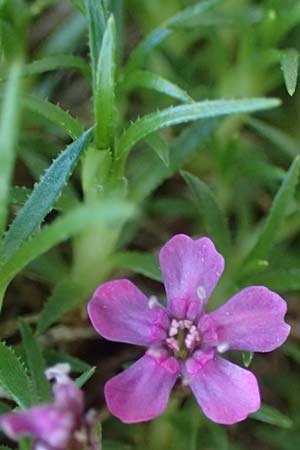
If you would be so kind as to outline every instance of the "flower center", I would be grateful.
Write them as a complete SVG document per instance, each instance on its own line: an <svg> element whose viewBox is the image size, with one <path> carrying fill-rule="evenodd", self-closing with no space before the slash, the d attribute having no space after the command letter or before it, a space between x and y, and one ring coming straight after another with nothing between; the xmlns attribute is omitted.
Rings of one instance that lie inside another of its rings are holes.
<svg viewBox="0 0 300 450"><path fill-rule="evenodd" d="M194 349L196 345L200 342L201 338L200 334L197 328L192 321L187 319L183 320L172 319L170 327L169 326L168 336L165 341L167 346L174 352L174 357L186 358Z"/></svg>

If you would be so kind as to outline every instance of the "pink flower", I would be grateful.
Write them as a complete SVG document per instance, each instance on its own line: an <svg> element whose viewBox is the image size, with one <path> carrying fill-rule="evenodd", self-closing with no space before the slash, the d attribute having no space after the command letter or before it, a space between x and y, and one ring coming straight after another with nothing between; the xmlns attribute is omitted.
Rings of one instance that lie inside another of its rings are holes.
<svg viewBox="0 0 300 450"><path fill-rule="evenodd" d="M0 416L0 427L5 434L13 440L17 440L21 437L25 436L29 436L33 438L33 450L78 450L84 447L91 450L99 450L100 446L92 431L94 420L92 410L86 414L83 413L84 403L83 393L68 376L69 368L69 364L59 364L47 370L46 374L49 380L53 381L53 395L54 399L53 403L39 406L35 406L25 411L7 414Z"/></svg>
<svg viewBox="0 0 300 450"><path fill-rule="evenodd" d="M277 294L264 287L256 286L245 288L213 312L205 313L204 308L223 271L225 261L208 238L194 240L183 234L171 238L161 250L159 259L167 296L167 307L163 306L153 297L148 298L128 280L117 280L105 283L97 288L88 306L89 317L96 331L109 340L140 345L148 348L144 356L125 371L109 380L105 386L106 401L111 413L126 423L131 423L150 420L162 413L166 408L172 387L180 375L185 385L189 385L205 415L217 423L232 424L241 421L260 407L260 394L256 378L251 372L230 362L218 355L228 350L241 350L255 352L269 352L280 346L287 338L290 328L284 321L286 302Z"/></svg>

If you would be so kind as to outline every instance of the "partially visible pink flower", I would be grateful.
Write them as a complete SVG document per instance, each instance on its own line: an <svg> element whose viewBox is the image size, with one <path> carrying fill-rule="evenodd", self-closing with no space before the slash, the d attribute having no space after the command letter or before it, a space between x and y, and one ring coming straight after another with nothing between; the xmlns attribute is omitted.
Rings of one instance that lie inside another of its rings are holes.
<svg viewBox="0 0 300 450"><path fill-rule="evenodd" d="M269 352L280 346L287 338L290 328L284 321L286 302L277 294L264 287L256 286L245 288L213 312L205 313L204 308L223 271L225 261L208 238L193 240L185 235L176 235L165 244L160 253L160 263L167 296L167 307L162 306L155 297L148 298L128 280L117 280L105 283L97 288L88 306L89 317L96 331L107 339L114 341L140 345L148 348L144 356L125 371L109 380L105 386L106 401L111 413L126 423L131 423L150 420L162 413L167 405L171 389L180 376L184 384L189 385L205 415L217 423L232 424L240 421L260 408L260 394L256 378L251 372L230 362L218 355L228 350L242 350L256 352Z"/></svg>
<svg viewBox="0 0 300 450"><path fill-rule="evenodd" d="M33 438L33 450L80 450L84 445L86 449L94 450L99 449L99 445L92 431L92 417L90 413L84 414L84 398L83 393L72 380L68 376L69 368L68 364L59 364L47 370L46 374L49 380L53 382L53 403L39 406L35 406L25 411L7 414L0 416L0 427L5 434L11 439L16 441L23 436L28 436Z"/></svg>

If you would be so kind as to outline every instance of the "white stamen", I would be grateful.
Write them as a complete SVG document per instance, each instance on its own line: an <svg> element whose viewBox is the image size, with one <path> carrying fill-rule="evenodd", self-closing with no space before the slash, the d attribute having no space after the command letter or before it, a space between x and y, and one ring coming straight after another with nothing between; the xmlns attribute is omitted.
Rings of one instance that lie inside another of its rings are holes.
<svg viewBox="0 0 300 450"><path fill-rule="evenodd" d="M159 303L157 297L154 296L150 296L148 302L148 306L150 309L154 309L152 308L154 307Z"/></svg>
<svg viewBox="0 0 300 450"><path fill-rule="evenodd" d="M191 320L184 320L184 325L186 329L190 329L193 323Z"/></svg>
<svg viewBox="0 0 300 450"><path fill-rule="evenodd" d="M217 345L217 350L219 353L223 353L227 351L229 348L230 347L228 343L226 342L224 342Z"/></svg>
<svg viewBox="0 0 300 450"><path fill-rule="evenodd" d="M149 354L155 357L159 358L162 354L161 350L156 348L149 348L147 352Z"/></svg>
<svg viewBox="0 0 300 450"><path fill-rule="evenodd" d="M180 349L180 347L178 341L174 338L167 338L166 341L167 345L174 351L178 352Z"/></svg>
<svg viewBox="0 0 300 450"><path fill-rule="evenodd" d="M199 285L196 291L196 293L199 299L202 301L206 298L206 291L204 287L200 285L200 287Z"/></svg>
<svg viewBox="0 0 300 450"><path fill-rule="evenodd" d="M185 327L184 320L179 320L179 327L182 331Z"/></svg>
<svg viewBox="0 0 300 450"><path fill-rule="evenodd" d="M178 333L178 328L174 327L171 327L169 330L169 336L172 337L177 335Z"/></svg>
<svg viewBox="0 0 300 450"><path fill-rule="evenodd" d="M68 375L70 373L71 369L71 368L69 363L59 363L47 369L45 372L46 377L50 380L54 380L58 383L64 383L69 381L70 379Z"/></svg>
<svg viewBox="0 0 300 450"><path fill-rule="evenodd" d="M182 379L182 383L184 386L188 386L191 382L191 378L189 377L185 377Z"/></svg>

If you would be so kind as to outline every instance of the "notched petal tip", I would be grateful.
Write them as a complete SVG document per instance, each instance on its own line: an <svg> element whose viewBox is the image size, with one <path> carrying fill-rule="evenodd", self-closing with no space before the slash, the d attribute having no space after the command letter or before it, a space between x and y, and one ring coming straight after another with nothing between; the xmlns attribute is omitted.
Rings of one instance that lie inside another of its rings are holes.
<svg viewBox="0 0 300 450"><path fill-rule="evenodd" d="M290 327L285 321L285 317L287 310L287 302L276 293L265 287L261 286L252 286L244 289L237 293L223 305L216 310L209 313L209 317L213 320L217 331L219 342L227 342L231 349L259 352L266 352L273 351L284 343L290 332Z"/></svg>
<svg viewBox="0 0 300 450"><path fill-rule="evenodd" d="M159 258L165 286L169 304L174 299L183 299L191 301L196 301L203 306L206 304L222 273L224 268L224 258L216 249L212 241L206 237L194 240L188 236L183 234L178 234L171 238L162 248L160 252Z"/></svg>

